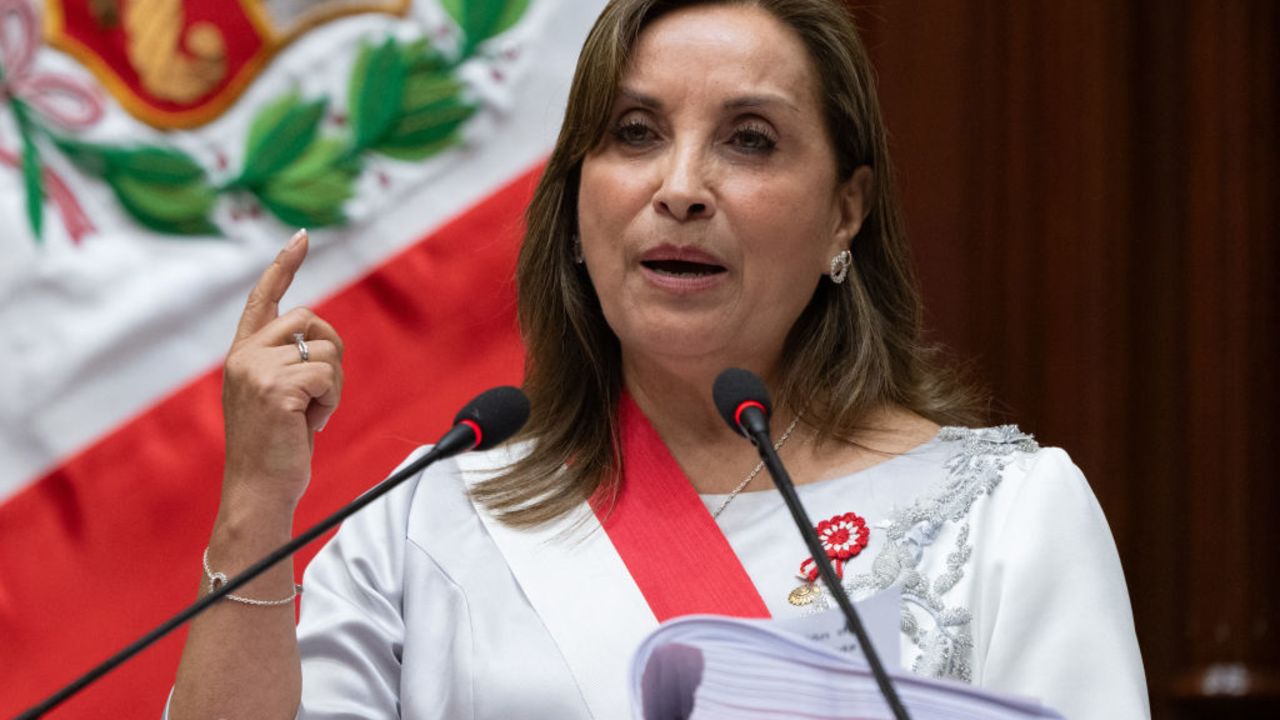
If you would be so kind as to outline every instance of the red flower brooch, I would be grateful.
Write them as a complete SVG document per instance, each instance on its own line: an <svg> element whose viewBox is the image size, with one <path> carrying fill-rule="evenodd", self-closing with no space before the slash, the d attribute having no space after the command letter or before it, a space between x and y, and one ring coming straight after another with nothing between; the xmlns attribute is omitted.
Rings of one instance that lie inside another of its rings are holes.
<svg viewBox="0 0 1280 720"><path fill-rule="evenodd" d="M820 522L814 527L827 555L831 560L838 577L843 578L843 566L845 562L859 554L868 545L869 531L865 519L851 511ZM800 566L800 575L812 584L819 575L816 564L812 558L806 558Z"/></svg>

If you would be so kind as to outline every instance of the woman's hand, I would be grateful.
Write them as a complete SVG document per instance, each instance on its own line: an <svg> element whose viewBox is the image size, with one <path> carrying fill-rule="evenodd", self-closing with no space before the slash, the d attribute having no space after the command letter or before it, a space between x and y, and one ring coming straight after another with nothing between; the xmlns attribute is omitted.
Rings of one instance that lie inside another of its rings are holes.
<svg viewBox="0 0 1280 720"><path fill-rule="evenodd" d="M309 481L314 434L336 410L342 384L342 341L330 325L303 307L279 315L278 305L307 254L307 234L299 230L262 275L248 299L224 367L223 403L226 432L226 461L222 501L206 553L206 561L218 571L232 577L290 539L294 511ZM169 708L172 720L219 717L236 718L295 717L301 693L301 667L294 625L294 606L252 607L224 599L192 621ZM286 598L294 591L293 560L285 558L236 592L262 601ZM303 332L308 351L304 362L293 334ZM209 590L208 582L202 582L202 593Z"/></svg>
<svg viewBox="0 0 1280 720"><path fill-rule="evenodd" d="M262 275L249 296L224 366L223 400L226 441L226 461L222 504L249 505L260 511L293 510L308 485L315 432L323 428L338 405L342 384L342 341L332 326L306 308L295 308L280 316L278 305L306 256L309 241L305 230L299 230ZM303 333L309 357L304 361L294 333Z"/></svg>

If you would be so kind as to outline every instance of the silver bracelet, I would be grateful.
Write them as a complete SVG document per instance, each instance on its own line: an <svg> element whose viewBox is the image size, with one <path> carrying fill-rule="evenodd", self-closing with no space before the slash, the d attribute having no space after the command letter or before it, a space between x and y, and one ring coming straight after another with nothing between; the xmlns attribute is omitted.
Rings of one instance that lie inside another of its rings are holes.
<svg viewBox="0 0 1280 720"><path fill-rule="evenodd" d="M301 585L295 583L293 593L288 597L277 600L261 600L227 593L222 598L245 604L256 606L277 606L290 604L299 596L303 589ZM209 563L208 554L209 550L206 546L202 559L202 566L211 591L215 591L226 583L228 579L224 573L212 571Z"/></svg>

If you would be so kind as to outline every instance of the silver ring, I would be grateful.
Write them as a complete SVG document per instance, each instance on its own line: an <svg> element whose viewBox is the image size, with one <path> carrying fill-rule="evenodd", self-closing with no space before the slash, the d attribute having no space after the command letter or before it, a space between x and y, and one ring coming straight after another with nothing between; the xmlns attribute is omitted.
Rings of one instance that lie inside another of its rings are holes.
<svg viewBox="0 0 1280 720"><path fill-rule="evenodd" d="M296 332L293 335L301 362L305 363L309 361L310 351L305 339L305 334L301 332Z"/></svg>

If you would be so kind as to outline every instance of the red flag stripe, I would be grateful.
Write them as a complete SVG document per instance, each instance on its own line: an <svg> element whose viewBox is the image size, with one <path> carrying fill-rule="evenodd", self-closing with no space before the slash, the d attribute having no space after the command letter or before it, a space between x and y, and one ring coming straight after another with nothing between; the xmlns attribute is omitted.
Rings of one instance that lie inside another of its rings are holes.
<svg viewBox="0 0 1280 720"><path fill-rule="evenodd" d="M194 600L200 577L200 558L216 509L222 463L220 369L214 367L0 505L0 716L12 716L81 674ZM523 356L516 325L513 275L523 213L536 180L536 169L521 177L314 308L340 331L346 342L346 385L342 405L317 442L314 479L298 513L297 527L309 525L378 480L414 447L435 437L447 427L457 407L486 386L520 383ZM51 714L54 718L158 717L175 671L184 633L177 632ZM315 554L317 544L299 554L297 572Z"/></svg>

